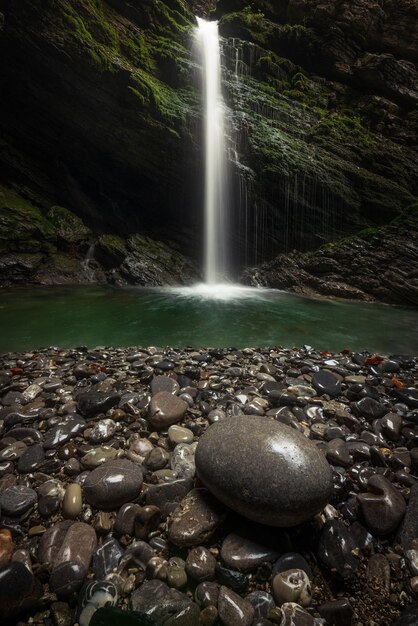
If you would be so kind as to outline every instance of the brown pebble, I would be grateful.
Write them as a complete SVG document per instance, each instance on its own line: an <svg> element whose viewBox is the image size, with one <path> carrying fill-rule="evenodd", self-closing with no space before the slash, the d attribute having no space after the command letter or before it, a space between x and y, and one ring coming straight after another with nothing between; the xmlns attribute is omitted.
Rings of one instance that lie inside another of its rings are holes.
<svg viewBox="0 0 418 626"><path fill-rule="evenodd" d="M136 539L146 539L153 530L157 529L161 519L161 511L157 506L149 505L140 508L136 515L134 525L134 531Z"/></svg>
<svg viewBox="0 0 418 626"><path fill-rule="evenodd" d="M11 533L8 529L0 529L0 568L6 567L9 563L11 559L13 552L14 546L12 537Z"/></svg>

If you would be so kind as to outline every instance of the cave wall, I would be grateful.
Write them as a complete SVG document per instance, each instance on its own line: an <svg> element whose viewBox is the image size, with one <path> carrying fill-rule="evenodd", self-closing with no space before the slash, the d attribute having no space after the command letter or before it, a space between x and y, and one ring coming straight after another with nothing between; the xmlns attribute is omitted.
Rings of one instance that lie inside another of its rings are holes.
<svg viewBox="0 0 418 626"><path fill-rule="evenodd" d="M357 0L351 2L310 0L243 1L123 0L0 0L0 187L0 199L20 196L46 215L52 205L62 205L79 217L97 235L109 233L125 237L141 231L171 242L184 254L200 259L202 178L200 139L200 97L196 90L196 69L191 52L195 13L206 15L215 7L224 41L225 95L231 109L232 139L240 161L234 168L234 242L241 264L251 264L292 248L309 249L367 226L385 224L415 200L417 159L414 134L417 121L417 6L410 0L387 1ZM30 240L36 249L36 236Z"/></svg>

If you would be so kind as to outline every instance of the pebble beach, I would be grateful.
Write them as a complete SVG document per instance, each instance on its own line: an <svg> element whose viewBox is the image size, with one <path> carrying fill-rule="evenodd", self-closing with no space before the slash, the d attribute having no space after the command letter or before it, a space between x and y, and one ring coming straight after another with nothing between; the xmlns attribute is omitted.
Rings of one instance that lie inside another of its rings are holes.
<svg viewBox="0 0 418 626"><path fill-rule="evenodd" d="M418 359L411 356L344 352L320 352L306 346L299 348L234 349L106 348L49 349L1 355L0 367L0 623L5 625L80 626L132 625L169 626L412 626L418 623Z"/></svg>

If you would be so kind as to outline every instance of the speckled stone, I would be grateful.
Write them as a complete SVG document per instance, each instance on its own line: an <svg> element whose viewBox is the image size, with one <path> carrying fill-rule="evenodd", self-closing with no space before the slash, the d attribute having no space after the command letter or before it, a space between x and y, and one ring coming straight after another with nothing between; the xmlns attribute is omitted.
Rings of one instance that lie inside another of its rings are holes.
<svg viewBox="0 0 418 626"><path fill-rule="evenodd" d="M148 419L153 426L158 429L165 428L180 421L188 408L187 403L180 398L167 391L162 391L153 396L150 405L150 414Z"/></svg>
<svg viewBox="0 0 418 626"><path fill-rule="evenodd" d="M275 526L292 526L303 522L322 510L329 500L333 490L331 469L322 452L309 440L293 429L268 418L249 416L232 417L212 425L201 438L197 447L195 461L198 476L217 498L239 513L255 521Z"/></svg>
<svg viewBox="0 0 418 626"><path fill-rule="evenodd" d="M106 510L110 510L118 507L137 498L141 489L143 477L141 468L133 462L126 460L116 460L107 462L93 470L87 477L83 487L84 494L88 502L94 506Z"/></svg>
<svg viewBox="0 0 418 626"><path fill-rule="evenodd" d="M224 519L225 516L223 508L211 495L206 489L192 489L180 503L168 521L168 536L172 543L180 547L190 547L200 545L210 538Z"/></svg>

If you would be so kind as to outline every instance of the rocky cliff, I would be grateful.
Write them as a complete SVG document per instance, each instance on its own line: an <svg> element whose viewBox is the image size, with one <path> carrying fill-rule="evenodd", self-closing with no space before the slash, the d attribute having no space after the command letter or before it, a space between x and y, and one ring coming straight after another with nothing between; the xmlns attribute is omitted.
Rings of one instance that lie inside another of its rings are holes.
<svg viewBox="0 0 418 626"><path fill-rule="evenodd" d="M165 242L184 269L184 255L199 261L201 245L201 203L200 98L196 88L197 69L191 51L195 13L204 14L215 7L224 39L225 95L231 110L231 172L234 182L233 241L239 265L252 264L293 249L307 250L371 226L387 224L413 202L416 195L414 133L417 120L416 43L417 6L412 0L339 2L292 0L245 2L238 0L203 1L152 0L0 0L0 91L0 218L5 235L1 240L0 276L4 282L76 280L90 248L98 279L119 282L145 282L140 270L122 269L126 258L131 258L132 236L140 232L142 249L160 267L153 240ZM59 233L62 219L77 224L75 240L69 243ZM105 246L116 243L125 253L113 256ZM65 207L65 217L50 208ZM173 281L181 279L174 271Z"/></svg>

